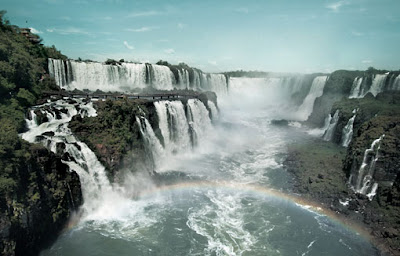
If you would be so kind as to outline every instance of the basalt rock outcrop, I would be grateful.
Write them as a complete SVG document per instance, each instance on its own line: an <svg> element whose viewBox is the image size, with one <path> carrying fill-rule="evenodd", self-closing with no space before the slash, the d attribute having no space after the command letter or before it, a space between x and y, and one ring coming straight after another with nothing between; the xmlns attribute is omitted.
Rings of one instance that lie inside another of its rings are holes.
<svg viewBox="0 0 400 256"><path fill-rule="evenodd" d="M24 143L23 147L29 147L30 155L18 156L20 162L14 171L16 184L12 189L6 191L2 191L3 195L0 198L0 234L1 238L0 251L2 255L38 255L41 250L52 242L56 238L58 234L65 226L73 213L82 203L82 196L80 183L78 175L74 172L70 172L67 166L61 162L61 159L41 146Z"/></svg>
<svg viewBox="0 0 400 256"><path fill-rule="evenodd" d="M296 145L289 147L289 155L285 163L289 172L294 175L293 186L294 191L309 197L346 216L356 222L362 223L368 228L376 243L384 251L392 255L399 255L400 249L400 192L400 91L384 91L374 97L372 93L368 93L362 98L349 99L346 97L333 103L329 112L332 117L337 113L338 117L330 142L317 141L304 145ZM343 145L344 128L352 117L355 117L352 129L351 141L346 149Z"/></svg>

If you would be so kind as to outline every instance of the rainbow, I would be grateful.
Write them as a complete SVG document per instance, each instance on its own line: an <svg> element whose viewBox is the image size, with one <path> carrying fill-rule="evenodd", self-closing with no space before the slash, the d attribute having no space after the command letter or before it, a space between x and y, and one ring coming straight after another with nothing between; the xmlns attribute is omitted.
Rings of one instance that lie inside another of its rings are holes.
<svg viewBox="0 0 400 256"><path fill-rule="evenodd" d="M177 183L170 185L162 186L152 189L142 191L138 197L139 200L152 197L158 194L162 194L172 192L188 192L194 189L212 190L217 189L222 189L232 193L242 192L256 195L260 197L281 200L294 204L306 210L319 215L323 215L327 217L336 224L349 231L357 234L369 241L373 240L369 232L366 228L351 221L342 215L327 208L323 205L306 199L294 194L289 194L273 189L253 184L246 184L222 181L194 181L190 182Z"/></svg>

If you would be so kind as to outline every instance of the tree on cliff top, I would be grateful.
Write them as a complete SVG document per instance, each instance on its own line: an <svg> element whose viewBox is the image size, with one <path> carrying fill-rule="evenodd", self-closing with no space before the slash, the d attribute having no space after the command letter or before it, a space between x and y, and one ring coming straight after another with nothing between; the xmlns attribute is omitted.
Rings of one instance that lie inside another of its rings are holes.
<svg viewBox="0 0 400 256"><path fill-rule="evenodd" d="M18 133L22 132L25 128L25 115L27 108L35 104L38 98L40 98L42 90L49 90L58 88L55 83L54 79L47 76L47 58L67 58L54 47L46 47L42 45L33 43L20 33L20 28L11 24L5 17L6 11L0 11L0 12L0 199L5 198L4 193L12 194L15 186L19 180L19 166L29 158L29 144L18 137Z"/></svg>

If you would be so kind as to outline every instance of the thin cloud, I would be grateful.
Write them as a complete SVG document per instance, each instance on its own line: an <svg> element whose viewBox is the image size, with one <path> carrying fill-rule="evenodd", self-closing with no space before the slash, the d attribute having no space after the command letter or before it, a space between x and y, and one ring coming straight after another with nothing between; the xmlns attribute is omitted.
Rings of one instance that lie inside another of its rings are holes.
<svg viewBox="0 0 400 256"><path fill-rule="evenodd" d="M179 29L184 29L187 25L182 23L178 23L177 26Z"/></svg>
<svg viewBox="0 0 400 256"><path fill-rule="evenodd" d="M131 13L126 16L129 18L141 17L154 16L159 15L162 13L157 11L151 10L153 11L137 12Z"/></svg>
<svg viewBox="0 0 400 256"><path fill-rule="evenodd" d="M132 50L134 49L134 47L130 45L129 45L127 41L124 41L123 43L127 49Z"/></svg>
<svg viewBox="0 0 400 256"><path fill-rule="evenodd" d="M241 7L234 10L237 12L240 13L248 14L249 13L249 9L244 7Z"/></svg>
<svg viewBox="0 0 400 256"><path fill-rule="evenodd" d="M217 66L217 62L215 61L208 61L208 63L214 66Z"/></svg>
<svg viewBox="0 0 400 256"><path fill-rule="evenodd" d="M34 29L36 28L30 27L32 33L35 34L41 34L44 32Z"/></svg>
<svg viewBox="0 0 400 256"><path fill-rule="evenodd" d="M45 0L43 1L49 4L57 4L62 3L65 1L61 0Z"/></svg>
<svg viewBox="0 0 400 256"><path fill-rule="evenodd" d="M347 1L341 1L337 2L326 5L326 8L330 9L334 12L338 12L340 9L342 7L347 4L348 4Z"/></svg>
<svg viewBox="0 0 400 256"><path fill-rule="evenodd" d="M363 60L362 63L365 64L370 64L374 61L370 60Z"/></svg>
<svg viewBox="0 0 400 256"><path fill-rule="evenodd" d="M77 0L72 3L76 4L80 4L85 5L89 4L89 2L85 0Z"/></svg>
<svg viewBox="0 0 400 256"><path fill-rule="evenodd" d="M142 28L134 29L126 29L126 31L135 32L146 32L151 31L159 28L157 27L140 27Z"/></svg>
<svg viewBox="0 0 400 256"><path fill-rule="evenodd" d="M174 54L175 52L175 50L171 48L169 49L164 50L165 53L170 54Z"/></svg>
<svg viewBox="0 0 400 256"><path fill-rule="evenodd" d="M74 35L72 34L79 35L89 35L90 33L82 29L74 27L70 27L68 28L52 28L46 29L47 32L54 33L52 32L57 33L63 35Z"/></svg>
<svg viewBox="0 0 400 256"><path fill-rule="evenodd" d="M357 36L363 36L364 34L364 33L356 31L352 31L352 35Z"/></svg>

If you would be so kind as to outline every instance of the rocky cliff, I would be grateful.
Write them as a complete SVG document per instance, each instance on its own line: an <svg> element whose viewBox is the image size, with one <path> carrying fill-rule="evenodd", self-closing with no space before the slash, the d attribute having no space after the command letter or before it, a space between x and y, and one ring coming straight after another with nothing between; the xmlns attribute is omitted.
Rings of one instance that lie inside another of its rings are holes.
<svg viewBox="0 0 400 256"><path fill-rule="evenodd" d="M335 211L340 213L354 221L361 223L368 228L376 243L383 250L392 255L399 255L400 249L400 193L400 104L400 91L387 91L377 94L376 98L370 92L363 98L348 99L347 97L333 103L329 112L331 116L338 112L338 118L330 143L319 140L301 145L293 145L289 147L289 155L285 163L289 172L294 175L293 190L319 202ZM351 140L347 148L343 147L344 129L353 116L353 120Z"/></svg>
<svg viewBox="0 0 400 256"><path fill-rule="evenodd" d="M2 190L0 200L0 234L1 238L0 251L3 255L37 255L44 247L48 245L57 237L58 233L62 230L73 213L82 204L82 197L79 178L75 172L70 172L67 166L62 163L60 158L49 152L41 146L23 143L22 147L28 147L30 154L20 155L16 154L18 164L15 167L13 174L15 184L10 184L7 190Z"/></svg>
<svg viewBox="0 0 400 256"><path fill-rule="evenodd" d="M386 91L400 90L400 80L398 77L400 72L396 71L378 70L370 67L367 71L354 71L338 70L329 75L328 79L324 88L324 91L322 96L316 99L312 113L306 122L311 126L322 127L325 119L330 112L334 103L344 98L363 98L369 93L375 96L379 93Z"/></svg>

